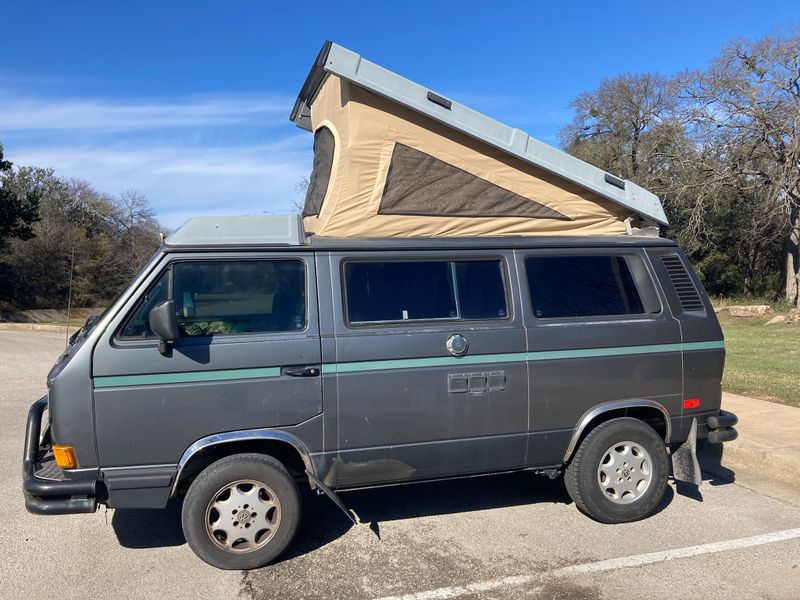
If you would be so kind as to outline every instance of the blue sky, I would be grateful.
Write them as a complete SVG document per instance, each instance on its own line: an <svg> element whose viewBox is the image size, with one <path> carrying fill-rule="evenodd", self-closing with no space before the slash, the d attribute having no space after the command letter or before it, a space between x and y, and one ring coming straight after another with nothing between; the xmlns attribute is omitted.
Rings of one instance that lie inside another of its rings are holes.
<svg viewBox="0 0 800 600"><path fill-rule="evenodd" d="M0 12L0 136L7 158L17 163L53 167L60 176L84 178L109 195L133 188L145 192L165 226L174 227L193 214L286 213L299 195L295 185L310 168L312 138L287 121L293 101L324 39L330 39L383 66L555 145L557 131L570 120L569 100L581 91L594 88L602 78L628 71L657 71L667 74L686 68L702 68L727 40L785 31L800 21L796 2L501 2L302 2L208 1L112 3L77 0L73 2L6 2Z"/></svg>

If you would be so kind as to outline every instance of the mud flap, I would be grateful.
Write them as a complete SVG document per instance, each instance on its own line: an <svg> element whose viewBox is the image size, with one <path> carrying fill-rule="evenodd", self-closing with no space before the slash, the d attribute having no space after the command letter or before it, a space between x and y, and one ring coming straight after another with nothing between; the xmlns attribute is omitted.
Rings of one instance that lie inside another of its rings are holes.
<svg viewBox="0 0 800 600"><path fill-rule="evenodd" d="M702 476L696 452L697 442L697 419L693 419L687 440L677 449L672 452L673 477L677 481L681 481L693 484L699 487L702 481Z"/></svg>
<svg viewBox="0 0 800 600"><path fill-rule="evenodd" d="M306 470L306 474L313 489L315 489L329 497L334 503L350 520L354 524L358 524L359 521L352 511L347 508L337 494L327 486L312 473L308 470Z"/></svg>

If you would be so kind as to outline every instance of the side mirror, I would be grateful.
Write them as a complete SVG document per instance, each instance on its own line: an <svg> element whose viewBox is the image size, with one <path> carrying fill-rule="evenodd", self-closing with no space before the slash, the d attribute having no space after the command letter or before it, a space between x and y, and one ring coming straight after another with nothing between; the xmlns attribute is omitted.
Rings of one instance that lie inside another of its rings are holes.
<svg viewBox="0 0 800 600"><path fill-rule="evenodd" d="M174 300L167 300L157 305L149 311L149 321L150 329L159 337L159 352L163 355L169 354L169 343L178 339L180 335L175 309L175 305Z"/></svg>

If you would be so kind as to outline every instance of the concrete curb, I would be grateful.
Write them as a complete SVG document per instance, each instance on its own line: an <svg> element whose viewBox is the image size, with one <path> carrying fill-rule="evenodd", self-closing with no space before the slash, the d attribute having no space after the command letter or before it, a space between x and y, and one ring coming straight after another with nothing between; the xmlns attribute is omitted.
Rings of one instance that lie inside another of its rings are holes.
<svg viewBox="0 0 800 600"><path fill-rule="evenodd" d="M733 470L737 467L743 467L759 471L764 477L781 483L795 487L800 491L800 458L799 453L786 450L767 450L742 439L741 443L734 442L723 448L722 464L727 466Z"/></svg>
<svg viewBox="0 0 800 600"><path fill-rule="evenodd" d="M722 407L738 415L739 421L737 428L739 435L738 440L720 445L705 444L701 452L704 459L728 469L736 475L738 470L742 476L737 478L745 483L754 476L761 480L774 482L797 492L800 499L800 408L774 403L729 393L723 393Z"/></svg>
<svg viewBox="0 0 800 600"><path fill-rule="evenodd" d="M73 333L81 328L76 326L71 326L51 324L32 323L0 322L0 331L6 330L29 331L36 331L60 333Z"/></svg>

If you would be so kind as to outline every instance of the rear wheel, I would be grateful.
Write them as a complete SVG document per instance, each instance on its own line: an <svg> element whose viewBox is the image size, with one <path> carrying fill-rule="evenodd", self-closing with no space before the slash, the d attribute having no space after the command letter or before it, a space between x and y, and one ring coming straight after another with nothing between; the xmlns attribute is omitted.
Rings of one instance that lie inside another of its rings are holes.
<svg viewBox="0 0 800 600"><path fill-rule="evenodd" d="M190 547L205 562L222 569L251 569L263 566L276 558L289 545L297 530L300 518L300 501L296 486L285 467L273 457L259 454L239 454L224 458L212 464L199 474L188 489L183 505L182 520L184 534Z"/></svg>
<svg viewBox="0 0 800 600"><path fill-rule="evenodd" d="M647 517L656 509L666 490L668 467L666 450L663 440L652 427L634 418L618 418L603 423L589 433L578 448L565 473L565 483L569 493L579 510L596 520L605 523L619 523L633 521Z"/></svg>

